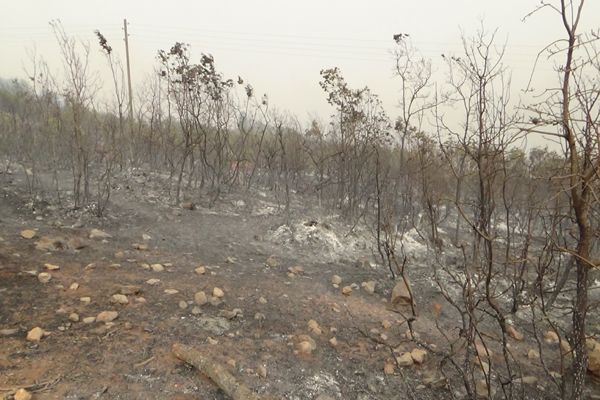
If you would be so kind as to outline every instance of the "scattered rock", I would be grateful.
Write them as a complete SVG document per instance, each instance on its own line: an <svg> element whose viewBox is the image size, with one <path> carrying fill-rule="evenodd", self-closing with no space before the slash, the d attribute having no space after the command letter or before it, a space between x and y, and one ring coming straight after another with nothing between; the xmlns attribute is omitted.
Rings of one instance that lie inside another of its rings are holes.
<svg viewBox="0 0 600 400"><path fill-rule="evenodd" d="M218 341L210 337L207 337L207 342L212 345L214 345L218 344Z"/></svg>
<svg viewBox="0 0 600 400"><path fill-rule="evenodd" d="M477 355L478 360L477 361L481 360L486 361L490 359L493 355L493 353L491 349L480 342L476 342L478 343L475 343L475 348Z"/></svg>
<svg viewBox="0 0 600 400"><path fill-rule="evenodd" d="M79 288L79 284L77 282L75 282L73 283L69 286L70 291L71 290L77 290Z"/></svg>
<svg viewBox="0 0 600 400"><path fill-rule="evenodd" d="M260 298L259 296L258 302L261 304L267 304L267 299L265 297L261 296Z"/></svg>
<svg viewBox="0 0 600 400"><path fill-rule="evenodd" d="M271 257L268 257L265 263L265 265L269 267L274 268L278 267L280 264L279 260L273 255L269 256Z"/></svg>
<svg viewBox="0 0 600 400"><path fill-rule="evenodd" d="M416 348L415 348L410 353L413 360L415 364L422 364L425 360L427 353L424 349Z"/></svg>
<svg viewBox="0 0 600 400"><path fill-rule="evenodd" d="M337 275L333 275L331 279L331 283L335 285L338 285L342 283L342 279L341 277Z"/></svg>
<svg viewBox="0 0 600 400"><path fill-rule="evenodd" d="M117 311L104 311L99 313L96 317L96 321L101 322L111 322L116 319L119 315Z"/></svg>
<svg viewBox="0 0 600 400"><path fill-rule="evenodd" d="M153 286L156 285L160 282L160 279L152 278L148 280L147 279L146 283Z"/></svg>
<svg viewBox="0 0 600 400"><path fill-rule="evenodd" d="M197 266L199 267L195 268L195 273L200 275L204 275L206 272L206 268L203 266Z"/></svg>
<svg viewBox="0 0 600 400"><path fill-rule="evenodd" d="M554 344L559 343L559 337L557 333L554 331L550 330L544 333L544 341L549 344Z"/></svg>
<svg viewBox="0 0 600 400"><path fill-rule="evenodd" d="M79 322L80 318L78 314L76 313L71 313L68 318L71 322Z"/></svg>
<svg viewBox="0 0 600 400"><path fill-rule="evenodd" d="M92 316L91 317L87 317L83 318L82 322L85 324L91 324L95 322L96 321L96 317Z"/></svg>
<svg viewBox="0 0 600 400"><path fill-rule="evenodd" d="M52 237L44 236L34 243L37 250L42 251L56 251L61 250L65 248L65 243L63 238L59 237Z"/></svg>
<svg viewBox="0 0 600 400"><path fill-rule="evenodd" d="M257 368L257 372L260 377L265 378L267 377L267 370L265 366L261 365L260 364Z"/></svg>
<svg viewBox="0 0 600 400"><path fill-rule="evenodd" d="M260 322L264 321L266 318L266 316L262 313L257 313L254 315L254 319Z"/></svg>
<svg viewBox="0 0 600 400"><path fill-rule="evenodd" d="M149 235L144 233L143 235L142 233L142 238L144 241L148 241L152 239L153 238Z"/></svg>
<svg viewBox="0 0 600 400"><path fill-rule="evenodd" d="M342 294L348 296L352 293L353 290L351 286L344 286L342 289Z"/></svg>
<svg viewBox="0 0 600 400"><path fill-rule="evenodd" d="M27 341L35 342L39 342L42 338L44 336L45 332L42 328L38 327L35 327L28 332L26 338Z"/></svg>
<svg viewBox="0 0 600 400"><path fill-rule="evenodd" d="M22 388L20 389L18 389L14 394L14 400L31 400L32 398L32 394L27 391L26 389Z"/></svg>
<svg viewBox="0 0 600 400"><path fill-rule="evenodd" d="M330 345L335 348L336 347L338 346L338 341L336 337L332 337L329 341Z"/></svg>
<svg viewBox="0 0 600 400"><path fill-rule="evenodd" d="M123 285L118 288L118 293L128 296L129 295L135 295L140 294L142 290L139 286L131 285Z"/></svg>
<svg viewBox="0 0 600 400"><path fill-rule="evenodd" d="M89 304L91 302L91 298L90 297L84 296L85 297L80 297L79 301L85 304Z"/></svg>
<svg viewBox="0 0 600 400"><path fill-rule="evenodd" d="M588 352L588 365L587 370L595 377L600 377L600 344L594 340L587 340L586 344Z"/></svg>
<svg viewBox="0 0 600 400"><path fill-rule="evenodd" d="M180 309L186 309L188 306L187 302L182 300L178 303Z"/></svg>
<svg viewBox="0 0 600 400"><path fill-rule="evenodd" d="M60 268L60 266L48 263L47 263L43 265L46 269L52 271L61 269Z"/></svg>
<svg viewBox="0 0 600 400"><path fill-rule="evenodd" d="M476 382L475 392L476 391L477 398L482 399L486 399L495 397L494 396L495 392L492 387L490 391L488 391L488 386L486 380L482 379L481 379Z"/></svg>
<svg viewBox="0 0 600 400"><path fill-rule="evenodd" d="M200 291L196 293L195 292L194 299L195 303L201 306L207 303L208 301L207 295L206 295L204 291Z"/></svg>
<svg viewBox="0 0 600 400"><path fill-rule="evenodd" d="M540 355L538 351L534 349L530 349L527 353L527 358L531 360L538 360L540 359Z"/></svg>
<svg viewBox="0 0 600 400"><path fill-rule="evenodd" d="M396 358L397 365L401 367L409 367L413 365L414 361L410 352L405 352Z"/></svg>
<svg viewBox="0 0 600 400"><path fill-rule="evenodd" d="M384 374L389 375L393 375L395 372L395 365L391 362L387 361L384 365Z"/></svg>
<svg viewBox="0 0 600 400"><path fill-rule="evenodd" d="M126 295L120 294L113 294L111 298L111 303L122 304L124 305L129 303L129 301Z"/></svg>
<svg viewBox="0 0 600 400"><path fill-rule="evenodd" d="M112 237L111 235L101 230L95 228L90 231L89 236L90 239L107 239Z"/></svg>
<svg viewBox="0 0 600 400"><path fill-rule="evenodd" d="M192 308L191 313L194 315L199 315L203 313L202 309L199 307L196 306Z"/></svg>
<svg viewBox="0 0 600 400"><path fill-rule="evenodd" d="M147 251L149 248L149 246L147 244L133 243L132 246L135 250L143 251Z"/></svg>
<svg viewBox="0 0 600 400"><path fill-rule="evenodd" d="M387 320L383 320L381 324L383 329L387 330L391 328L392 327L392 323L391 322Z"/></svg>
<svg viewBox="0 0 600 400"><path fill-rule="evenodd" d="M509 336L518 341L523 341L524 339L524 335L520 332L515 329L513 325L508 325L506 329Z"/></svg>
<svg viewBox="0 0 600 400"><path fill-rule="evenodd" d="M374 294L376 285L375 281L366 281L368 282L363 282L361 286L362 286L365 291L369 294Z"/></svg>
<svg viewBox="0 0 600 400"><path fill-rule="evenodd" d="M39 282L44 283L48 283L52 278L52 277L49 273L43 272L41 273L39 273L37 277Z"/></svg>
<svg viewBox="0 0 600 400"><path fill-rule="evenodd" d="M303 267L299 266L296 266L288 268L288 271L293 274L298 275L303 275L305 271L304 271Z"/></svg>
<svg viewBox="0 0 600 400"><path fill-rule="evenodd" d="M36 236L36 231L31 229L25 229L20 232L21 237L25 239L31 239Z"/></svg>
<svg viewBox="0 0 600 400"><path fill-rule="evenodd" d="M232 310L222 310L219 314L219 316L226 318L229 320L232 320L239 317L239 318L243 317L243 313L241 309L237 308L236 308Z"/></svg>
<svg viewBox="0 0 600 400"><path fill-rule="evenodd" d="M165 288L164 293L168 295L173 295L179 293L179 291L175 289L166 289Z"/></svg>
<svg viewBox="0 0 600 400"><path fill-rule="evenodd" d="M409 289L403 278L402 278L395 286L392 291L390 302L394 305L411 305L412 300Z"/></svg>
<svg viewBox="0 0 600 400"><path fill-rule="evenodd" d="M224 291L221 289L217 287L214 287L213 292L213 296L217 298L221 298L224 297Z"/></svg>
<svg viewBox="0 0 600 400"><path fill-rule="evenodd" d="M76 237L68 240L66 244L66 247L71 250L80 250L87 247L88 246L88 242L82 239Z"/></svg>
<svg viewBox="0 0 600 400"><path fill-rule="evenodd" d="M196 205L192 202L184 202L182 203L181 204L181 208L192 211L196 209Z"/></svg>
<svg viewBox="0 0 600 400"><path fill-rule="evenodd" d="M222 317L217 317L201 316L197 321L200 328L216 336L222 336L226 332L231 329L231 325L229 321Z"/></svg>
<svg viewBox="0 0 600 400"><path fill-rule="evenodd" d="M311 320L308 321L308 327L311 332L317 335L321 335L322 331L319 325L316 321L311 319Z"/></svg>
<svg viewBox="0 0 600 400"><path fill-rule="evenodd" d="M151 264L150 268L151 266L152 271L156 272L160 272L164 271L164 266L162 264L156 263L155 264Z"/></svg>

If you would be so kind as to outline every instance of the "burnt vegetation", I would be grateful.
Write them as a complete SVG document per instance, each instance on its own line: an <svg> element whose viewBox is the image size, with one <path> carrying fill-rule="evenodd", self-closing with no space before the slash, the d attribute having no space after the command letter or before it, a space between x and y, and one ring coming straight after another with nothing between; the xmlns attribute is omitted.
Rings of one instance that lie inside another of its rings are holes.
<svg viewBox="0 0 600 400"><path fill-rule="evenodd" d="M157 53L155 74L139 87L132 111L128 109L123 69L119 56L100 31L95 32L99 42L87 45L68 35L59 23L51 24L61 50L63 73L56 77L42 60L32 59L29 81L0 81L0 142L3 176L16 169L23 172L31 202L47 201L66 209L83 210L100 218L110 213L115 174L130 170L167 175L169 202L175 206L187 202L215 206L226 192L257 189L272 191L289 216L290 198L296 194L314 197L323 209L340 214L352 225L364 225L371 230L377 262L389 270L390 278L403 281L410 292L412 260L405 244L406 233L413 231L426 246L430 277L440 296L446 320L433 318L442 341L435 346L413 338L435 358L435 367L446 380L448 397L463 392L467 398L523 398L528 392L523 380L533 363L544 385L544 398L580 399L600 375L600 346L593 338L599 332L597 283L599 262L600 79L599 33L578 31L584 1L543 3L529 18L542 9L554 12L565 34L539 53L556 61L558 81L555 87L536 92L535 102L518 105L496 33L483 30L463 39L463 53L443 56L445 81L434 81L431 64L412 46L409 34L393 35L393 67L400 92L396 119L388 117L378 97L368 88L354 88L337 67L322 69L319 83L333 112L326 124L315 120L305 126L292 115L278 110L243 77L225 77L211 54L201 54L198 62L189 46L181 42ZM99 96L100 82L89 61L90 52L101 51L112 76L110 100ZM401 313L410 331L418 318L428 318L429 305L412 302ZM514 352L511 343L521 331L533 347L533 359ZM545 148L528 148L526 139L542 135L554 143ZM58 184L68 173L70 188ZM559 345L548 344L556 336Z"/></svg>

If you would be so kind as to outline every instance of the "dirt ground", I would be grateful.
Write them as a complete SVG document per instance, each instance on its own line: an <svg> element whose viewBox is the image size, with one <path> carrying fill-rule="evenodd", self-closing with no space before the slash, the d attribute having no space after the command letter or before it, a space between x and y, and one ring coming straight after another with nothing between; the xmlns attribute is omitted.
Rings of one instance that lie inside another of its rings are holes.
<svg viewBox="0 0 600 400"><path fill-rule="evenodd" d="M258 191L229 193L211 209L198 198L195 211L172 206L165 199L165 181L144 174L130 175L117 180L107 215L100 219L85 211L69 212L50 201L29 202L22 175L0 176L0 397L10 398L17 388L28 387L36 399L227 399L214 383L173 356L170 348L176 341L192 346L221 365L254 391L285 399L331 398L336 399L410 399L451 398L451 392L433 379L438 359L429 353L423 364L399 369L393 360L396 355L419 346L406 337L407 326L400 314L387 301L394 283L385 268L375 265L367 230L344 235L351 230L340 219L319 210L310 199L294 196L289 216L278 204L273 194ZM416 245L413 263L422 269L411 274L417 304L421 311L414 326L424 343L442 343L430 305L442 301ZM224 296L205 305L195 304L195 294L203 290L210 298L215 287L222 289ZM82 321L105 310L118 312L118 317L110 323ZM310 335L317 347L307 355L298 351L299 335ZM26 341L27 331L40 326L47 334L39 341ZM96 227L111 236L104 239L90 239L90 231ZM534 399L550 386L540 384L528 391ZM115 304L111 297L118 293L126 293L128 304ZM363 282L373 280L376 284L373 295L361 288ZM281 228L289 219L298 225L292 234ZM51 274L49 283L41 283L36 275L42 271ZM38 249L43 237L51 238L50 248ZM20 235L25 228L36 232L30 240ZM337 289L331 282L333 274L344 279ZM342 287L355 284L349 297L341 293ZM529 345L515 342L513 346L525 354ZM318 322L320 333L308 328L310 319ZM384 374L385 362L394 364L393 374ZM58 265L60 269L47 271L45 264ZM195 272L198 266L205 266L205 274ZM151 266L160 263L165 270ZM454 318L443 312L442 318Z"/></svg>

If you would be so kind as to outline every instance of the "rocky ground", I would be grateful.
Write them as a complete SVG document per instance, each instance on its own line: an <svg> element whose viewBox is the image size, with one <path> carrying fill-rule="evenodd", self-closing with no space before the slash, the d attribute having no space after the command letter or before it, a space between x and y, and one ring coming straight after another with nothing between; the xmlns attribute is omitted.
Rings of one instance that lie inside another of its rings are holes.
<svg viewBox="0 0 600 400"><path fill-rule="evenodd" d="M441 297L432 281L424 246L415 238L411 239L411 281L419 314L414 326L419 340L412 339L403 316L408 311L391 303L392 297L402 300L406 293L390 279L388 271L374 262L370 233L367 228L353 227L313 206L310 199L294 196L290 214L278 206L276 197L263 191L229 193L211 209L200 204L174 207L164 200L164 180L139 173L118 179L107 215L100 219L85 211L65 212L67 208L41 199L31 202L24 190L24 178L15 173L0 177L0 398L13 399L122 399L227 399L215 383L174 357L170 348L177 342L192 346L256 392L284 399L415 399L448 398L461 392L450 388L437 369L440 358L434 351L444 342L436 324L450 324L455 315L440 307ZM510 343L529 368L523 383L528 398L537 398L545 390L553 390L542 375L542 367L531 353L535 346L516 330Z"/></svg>

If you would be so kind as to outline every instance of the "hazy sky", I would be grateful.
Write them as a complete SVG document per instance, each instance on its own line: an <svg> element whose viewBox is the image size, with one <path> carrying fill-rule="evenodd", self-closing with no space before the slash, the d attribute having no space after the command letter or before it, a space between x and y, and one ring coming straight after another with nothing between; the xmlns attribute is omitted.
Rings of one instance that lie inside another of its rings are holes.
<svg viewBox="0 0 600 400"><path fill-rule="evenodd" d="M235 78L239 75L253 85L258 94L268 93L271 104L294 113L304 120L312 113L325 118L331 111L318 84L320 69L338 65L352 87L367 85L382 98L391 117L395 116L399 82L393 78L390 51L393 47L393 33L409 33L414 44L425 56L430 57L438 70L442 70L440 53L450 54L459 52L461 31L468 35L475 33L482 20L489 30L499 28L499 42L507 42L506 62L513 70L513 88L523 88L531 72L536 53L547 43L564 35L558 16L547 10L522 23L522 18L539 4L539 0L397 0L393 1L313 0L296 1L274 0L187 1L177 0L162 1L120 0L86 1L82 0L0 0L0 78L25 77L23 70L28 64L27 49L35 49L57 71L61 71L57 48L48 21L60 18L67 32L92 43L93 67L106 77L106 65L100 57L93 33L96 28L102 31L124 60L122 22L125 17L129 20L130 47L134 85L139 84L152 71L157 49L167 49L176 41L191 43L193 56L199 60L201 52L213 53L218 68L228 77ZM600 26L600 0L588 0L583 27ZM539 87L550 84L553 75L551 65L544 65L539 69L535 85Z"/></svg>

